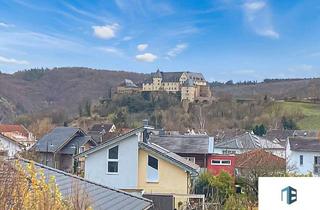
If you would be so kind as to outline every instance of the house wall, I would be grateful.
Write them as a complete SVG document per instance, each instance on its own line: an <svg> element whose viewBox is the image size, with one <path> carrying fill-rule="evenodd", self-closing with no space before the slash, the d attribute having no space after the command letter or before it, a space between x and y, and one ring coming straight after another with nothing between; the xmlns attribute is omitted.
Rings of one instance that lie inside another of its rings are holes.
<svg viewBox="0 0 320 210"><path fill-rule="evenodd" d="M137 182L138 180L138 136L134 135L123 141L118 142L117 144L113 144L107 147L93 153L89 154L85 161L85 178L98 183L108 186L120 189L136 189L138 184ZM115 146L119 144L119 151L118 156L119 160L118 167L118 174L109 174L107 171L107 150Z"/></svg>
<svg viewBox="0 0 320 210"><path fill-rule="evenodd" d="M188 173L179 167L173 164L159 158L153 155L152 156L158 158L159 181L154 183L147 182L147 167L148 155L149 153L141 149L140 148L139 153L138 188L143 190L147 193L168 193L185 194L189 193L188 184L190 182Z"/></svg>
<svg viewBox="0 0 320 210"><path fill-rule="evenodd" d="M18 144L1 137L0 138L0 150L5 151L7 151L7 154L9 157L13 157L16 153L22 150L20 146Z"/></svg>
<svg viewBox="0 0 320 210"><path fill-rule="evenodd" d="M207 167L208 171L214 175L218 175L222 171L228 172L231 176L234 176L235 164L235 155L224 155L210 154L212 155L208 155L207 162ZM231 162L231 164L229 165L215 165L211 164L212 159L213 160L230 160Z"/></svg>
<svg viewBox="0 0 320 210"><path fill-rule="evenodd" d="M291 151L289 145L288 147L289 143L287 146L286 155L286 165L287 171L293 171L300 174L308 174L309 172L313 173L314 161L314 157L316 156L320 156L320 152L309 152L295 151ZM300 155L303 155L303 165L300 165Z"/></svg>
<svg viewBox="0 0 320 210"><path fill-rule="evenodd" d="M179 156L184 157L194 157L195 159L195 164L199 165L201 169L202 168L206 168L207 166L207 161L206 154L202 154L188 153L177 153Z"/></svg>
<svg viewBox="0 0 320 210"><path fill-rule="evenodd" d="M218 154L240 154L245 152L252 151L252 149L233 149L219 148L215 147L214 150L215 153ZM279 157L284 158L285 158L285 149L265 149L265 151L271 152L273 154Z"/></svg>

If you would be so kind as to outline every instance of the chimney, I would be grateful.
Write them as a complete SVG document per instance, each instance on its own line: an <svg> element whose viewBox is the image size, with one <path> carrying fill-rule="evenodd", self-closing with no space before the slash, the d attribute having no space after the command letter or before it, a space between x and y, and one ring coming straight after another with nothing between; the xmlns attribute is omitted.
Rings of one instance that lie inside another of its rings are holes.
<svg viewBox="0 0 320 210"><path fill-rule="evenodd" d="M148 127L148 120L146 119L143 120L143 125L144 127Z"/></svg>

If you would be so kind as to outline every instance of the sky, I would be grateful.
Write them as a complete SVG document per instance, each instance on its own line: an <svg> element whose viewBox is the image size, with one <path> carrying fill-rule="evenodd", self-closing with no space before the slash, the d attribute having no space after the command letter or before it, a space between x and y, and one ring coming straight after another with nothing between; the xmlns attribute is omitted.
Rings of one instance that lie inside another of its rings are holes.
<svg viewBox="0 0 320 210"><path fill-rule="evenodd" d="M158 69L165 71L191 71L203 73L208 81L225 81L262 80L266 78L276 78L319 77L320 71L320 5L318 0L171 0L66 0L0 0L0 72L11 73L19 70L44 67L61 67L80 66L100 69L123 70L146 73L154 72Z"/></svg>

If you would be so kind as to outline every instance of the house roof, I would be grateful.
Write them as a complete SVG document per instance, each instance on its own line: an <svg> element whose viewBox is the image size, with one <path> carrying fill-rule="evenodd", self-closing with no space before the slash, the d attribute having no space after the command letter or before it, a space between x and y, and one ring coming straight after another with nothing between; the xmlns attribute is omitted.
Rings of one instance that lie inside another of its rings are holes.
<svg viewBox="0 0 320 210"><path fill-rule="evenodd" d="M268 166L272 166L280 168L285 169L286 165L286 163L285 159L284 159L272 154L271 152L268 152L262 149L256 149L258 150L254 150L240 154L236 155L235 167L238 168L249 168L260 167L260 166L264 167Z"/></svg>
<svg viewBox="0 0 320 210"><path fill-rule="evenodd" d="M85 193L89 196L89 200L93 209L110 210L143 210L151 208L153 204L151 200L130 194L123 191L114 189L82 178L47 166L38 163L34 163L37 170L42 169L46 178L54 176L57 186L58 186L63 197L67 198L67 197L71 196L74 189L75 184L85 190ZM20 162L23 166L31 162L31 161L23 159L19 159Z"/></svg>
<svg viewBox="0 0 320 210"><path fill-rule="evenodd" d="M320 152L320 139L316 138L312 138L296 137L291 137L293 138L289 138L288 142L290 147L290 150L295 151L315 152Z"/></svg>
<svg viewBox="0 0 320 210"><path fill-rule="evenodd" d="M77 149L82 146L86 144L86 143L90 141L93 145L94 146L98 145L97 144L93 139L91 136L79 136L74 138L65 145L60 151L60 153L73 155L74 153L75 155L75 149Z"/></svg>
<svg viewBox="0 0 320 210"><path fill-rule="evenodd" d="M89 131L103 132L101 131L105 130L105 132L109 132L109 130L115 125L112 123L103 123L99 124L94 124Z"/></svg>
<svg viewBox="0 0 320 210"><path fill-rule="evenodd" d="M216 143L214 147L217 148L236 149L257 149L261 148L268 149L284 149L284 147L279 144L266 139L247 132L243 134L226 141Z"/></svg>
<svg viewBox="0 0 320 210"><path fill-rule="evenodd" d="M149 141L169 150L170 151L176 153L184 153L203 154L207 154L209 150L209 136L205 135L169 135L159 136L151 135Z"/></svg>
<svg viewBox="0 0 320 210"><path fill-rule="evenodd" d="M320 136L319 131L315 130L294 130L294 132L292 136L305 137L316 138Z"/></svg>
<svg viewBox="0 0 320 210"><path fill-rule="evenodd" d="M58 128L54 128L51 132L47 134L39 140L38 141L33 147L36 151L43 152L56 152L58 151L65 145L75 137L78 135L79 136L85 136L85 133L80 128L66 127L56 127Z"/></svg>
<svg viewBox="0 0 320 210"><path fill-rule="evenodd" d="M287 140L288 136L289 137L295 136L294 135L295 130L285 130L275 129L271 129L273 130L268 130L265 136L268 140L272 140L276 139L281 140Z"/></svg>
<svg viewBox="0 0 320 210"><path fill-rule="evenodd" d="M195 175L198 174L199 166L176 154L159 146L159 145L152 143L139 142L139 148L140 148L149 152L154 153L167 161L168 161L177 166Z"/></svg>
<svg viewBox="0 0 320 210"><path fill-rule="evenodd" d="M89 154L93 153L102 149L109 146L110 145L121 141L131 136L136 134L136 133L141 132L146 128L142 127L139 127L121 135L115 137L95 147L85 151L75 156L76 157L85 156Z"/></svg>
<svg viewBox="0 0 320 210"><path fill-rule="evenodd" d="M246 132L245 130L237 129L220 129L218 130L214 130L213 132L213 136L215 140L215 142L226 141L224 140L229 140L237 136L245 133Z"/></svg>
<svg viewBox="0 0 320 210"><path fill-rule="evenodd" d="M189 79L196 80L201 80L205 81L205 79L202 73L192 72L186 72Z"/></svg>
<svg viewBox="0 0 320 210"><path fill-rule="evenodd" d="M19 142L15 140L0 133L0 140L1 138L11 142L20 146L21 147L26 147L24 145Z"/></svg>
<svg viewBox="0 0 320 210"><path fill-rule="evenodd" d="M29 136L29 132L23 125L7 124L0 124L0 133L9 132L17 132L23 135L23 136L27 137Z"/></svg>

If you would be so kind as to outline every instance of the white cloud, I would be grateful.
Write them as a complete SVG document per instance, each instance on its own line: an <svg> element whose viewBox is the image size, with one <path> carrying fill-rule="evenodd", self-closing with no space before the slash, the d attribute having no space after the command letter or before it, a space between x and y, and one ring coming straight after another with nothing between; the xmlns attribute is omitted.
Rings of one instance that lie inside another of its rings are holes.
<svg viewBox="0 0 320 210"><path fill-rule="evenodd" d="M248 2L244 4L245 9L255 11L260 10L266 7L266 3L262 1L257 1L255 2Z"/></svg>
<svg viewBox="0 0 320 210"><path fill-rule="evenodd" d="M167 55L170 57L174 57L181 53L186 49L187 49L188 45L185 43L181 44L178 44L173 48L168 51Z"/></svg>
<svg viewBox="0 0 320 210"><path fill-rule="evenodd" d="M278 39L280 36L278 32L274 31L274 29L270 28L264 28L266 29L258 30L257 33L263 36L269 37L271 38Z"/></svg>
<svg viewBox="0 0 320 210"><path fill-rule="evenodd" d="M145 54L136 55L136 59L139 61L146 62L152 62L156 60L157 58L157 56L151 53L143 53Z"/></svg>
<svg viewBox="0 0 320 210"><path fill-rule="evenodd" d="M4 23L5 22L0 22L0 27L4 27L7 28L12 27L15 25Z"/></svg>
<svg viewBox="0 0 320 210"><path fill-rule="evenodd" d="M94 31L94 35L99 38L104 39L110 39L115 37L117 32L119 28L119 24L115 23L111 25L99 26L92 26L92 27Z"/></svg>
<svg viewBox="0 0 320 210"><path fill-rule="evenodd" d="M147 49L148 48L148 44L140 44L138 45L137 46L137 50L141 52Z"/></svg>
<svg viewBox="0 0 320 210"><path fill-rule="evenodd" d="M128 41L133 39L134 38L130 36L126 36L121 40L126 41Z"/></svg>
<svg viewBox="0 0 320 210"><path fill-rule="evenodd" d="M98 47L98 49L104 52L112 54L119 56L122 56L123 54L123 53L120 49L113 47Z"/></svg>
<svg viewBox="0 0 320 210"><path fill-rule="evenodd" d="M272 14L266 2L267 1L252 1L246 0L244 4L243 5L243 10L248 26L257 34L261 36L263 36L274 39L279 39L280 35L274 28L272 21Z"/></svg>
<svg viewBox="0 0 320 210"><path fill-rule="evenodd" d="M13 58L8 58L1 56L0 57L0 63L5 64L21 65L25 65L29 64L29 62L25 60L17 60Z"/></svg>

